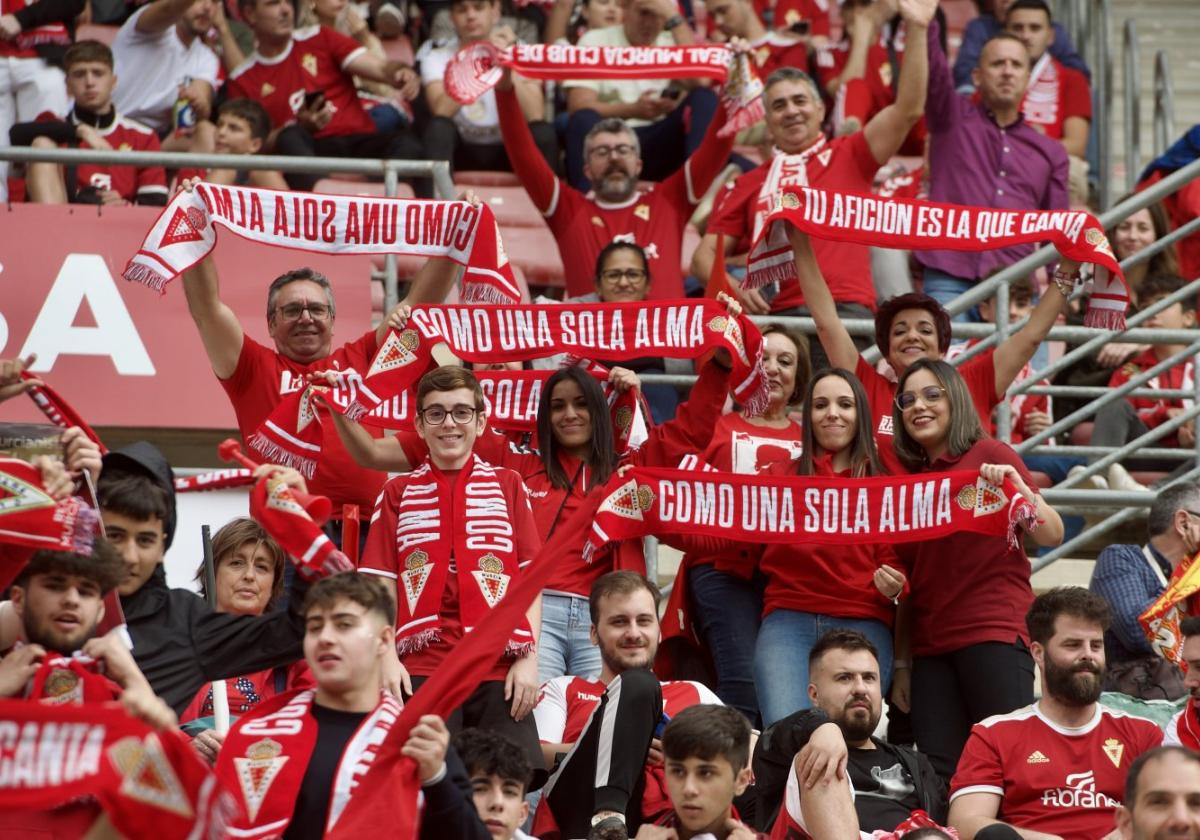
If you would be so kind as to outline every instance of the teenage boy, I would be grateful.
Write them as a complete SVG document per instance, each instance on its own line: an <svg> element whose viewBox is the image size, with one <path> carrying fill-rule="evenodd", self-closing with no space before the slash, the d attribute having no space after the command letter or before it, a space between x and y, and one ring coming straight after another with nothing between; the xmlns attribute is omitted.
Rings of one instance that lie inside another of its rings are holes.
<svg viewBox="0 0 1200 840"><path fill-rule="evenodd" d="M409 694L435 673L453 649L505 595L515 579L541 548L525 485L517 472L488 464L472 451L486 421L483 393L472 372L458 366L443 366L423 375L417 386L416 432L428 447L429 457L413 471L387 482L375 510L360 570L381 577L387 590L397 599L396 654L388 664L389 685L395 677ZM541 625L541 603L538 597L526 612L526 621L514 630L504 651L482 683L447 721L452 731L473 726L500 732L522 746L534 767L541 757L532 711L537 699L536 629Z"/></svg>
<svg viewBox="0 0 1200 840"><path fill-rule="evenodd" d="M744 715L730 707L703 704L686 708L670 721L664 729L662 740L667 789L674 810L659 826L643 825L636 836L640 840L690 840L694 837L711 837L715 840L753 840L767 835L754 832L736 817L733 806L734 798L744 793L751 780L749 761L751 728Z"/></svg>
<svg viewBox="0 0 1200 840"><path fill-rule="evenodd" d="M400 703L383 689L382 664L394 645L395 606L390 594L378 577L349 572L323 579L311 587L304 602L304 656L316 682L316 689L291 692L272 698L239 719L226 738L216 764L217 776L241 801L241 817L230 829L234 836L246 838L285 837L294 840L323 838L370 767L375 748L401 713ZM484 840L488 837L467 796L461 765L448 749L449 733L441 719L427 714L414 726L402 752L416 761L424 799L420 836Z"/></svg>
<svg viewBox="0 0 1200 840"><path fill-rule="evenodd" d="M216 110L216 126L211 151L220 154L253 155L260 153L269 136L271 129L270 116L260 103L245 97L227 100ZM209 183L245 186L283 190L290 189L279 170L190 169L179 172L178 181L194 177L201 178Z"/></svg>
<svg viewBox="0 0 1200 840"><path fill-rule="evenodd" d="M160 151L159 139L152 129L122 115L113 104L112 96L117 80L112 52L108 46L93 40L85 40L70 46L64 58L67 88L74 105L64 117L46 112L37 121L14 125L10 133L12 145L39 148L79 147L96 150ZM165 170L161 167L142 167L84 164L64 168L56 163L32 163L27 166L26 185L28 200L38 203L81 203L110 205L133 204L165 206L167 198Z"/></svg>
<svg viewBox="0 0 1200 840"><path fill-rule="evenodd" d="M465 768L471 785L473 801L479 817L493 840L533 840L519 829L529 815L529 804L524 797L532 775L532 767L519 747L509 739L494 732L473 728L462 731L454 740L454 746Z"/></svg>

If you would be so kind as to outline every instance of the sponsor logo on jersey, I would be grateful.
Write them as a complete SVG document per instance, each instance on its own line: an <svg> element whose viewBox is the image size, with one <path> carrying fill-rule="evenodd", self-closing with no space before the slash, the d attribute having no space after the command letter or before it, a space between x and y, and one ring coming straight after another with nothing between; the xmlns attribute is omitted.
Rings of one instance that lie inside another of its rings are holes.
<svg viewBox="0 0 1200 840"><path fill-rule="evenodd" d="M1042 805L1049 808L1116 808L1120 803L1101 791L1097 791L1094 771L1090 770L1080 773L1066 775L1065 786L1054 789L1048 789L1043 792Z"/></svg>
<svg viewBox="0 0 1200 840"><path fill-rule="evenodd" d="M876 435L893 435L893 417L889 415L881 416Z"/></svg>

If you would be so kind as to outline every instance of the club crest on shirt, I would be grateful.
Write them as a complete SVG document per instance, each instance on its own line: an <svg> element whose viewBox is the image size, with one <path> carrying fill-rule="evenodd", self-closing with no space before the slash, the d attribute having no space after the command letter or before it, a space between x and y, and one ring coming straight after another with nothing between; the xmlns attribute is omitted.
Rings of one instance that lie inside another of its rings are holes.
<svg viewBox="0 0 1200 840"><path fill-rule="evenodd" d="M648 221L650 216L650 207L646 204L639 204L635 209L634 216L644 221Z"/></svg>
<svg viewBox="0 0 1200 840"><path fill-rule="evenodd" d="M494 554L488 553L479 558L478 562L479 570L471 572L489 606L493 608L504 596L511 579L510 575L503 574L504 563Z"/></svg>
<svg viewBox="0 0 1200 840"><path fill-rule="evenodd" d="M233 758L239 784L243 793L249 819L253 822L256 818L270 786L288 759L287 755L281 757L282 745L270 738L266 738L247 746L244 757Z"/></svg>
<svg viewBox="0 0 1200 840"><path fill-rule="evenodd" d="M1110 738L1105 740L1103 747L1104 752L1116 768L1120 768L1124 750L1124 746L1120 741L1115 738Z"/></svg>
<svg viewBox="0 0 1200 840"><path fill-rule="evenodd" d="M318 64L316 56L312 53L305 53L301 60L301 65L306 72L315 77L318 72Z"/></svg>
<svg viewBox="0 0 1200 840"><path fill-rule="evenodd" d="M973 510L975 517L990 515L1003 509L1008 501L1002 489L988 482L980 475L974 485L967 485L961 488L956 497L956 501L963 510Z"/></svg>
<svg viewBox="0 0 1200 840"><path fill-rule="evenodd" d="M602 221L599 216L591 216L591 222L593 225L603 227L604 225Z"/></svg>
<svg viewBox="0 0 1200 840"><path fill-rule="evenodd" d="M57 504L50 496L33 485L15 476L5 473L0 473L0 490L8 494L0 499L0 515L4 514L42 508L53 507Z"/></svg>
<svg viewBox="0 0 1200 840"><path fill-rule="evenodd" d="M156 735L150 732L143 739L132 736L120 739L107 750L108 758L123 776L119 791L123 795L188 819L194 816L192 807L180 781L166 756Z"/></svg>
<svg viewBox="0 0 1200 840"><path fill-rule="evenodd" d="M261 96L264 98L269 96L275 91L275 87L268 82L263 82L261 89Z"/></svg>
<svg viewBox="0 0 1200 840"><path fill-rule="evenodd" d="M415 614L417 605L433 569L433 564L429 563L429 558L427 553L421 550L417 550L410 553L404 562L404 570L400 575L410 614Z"/></svg>
<svg viewBox="0 0 1200 840"><path fill-rule="evenodd" d="M83 685L78 673L68 669L55 668L49 674L44 684L42 697L38 698L40 702L52 705L74 704L83 703Z"/></svg>

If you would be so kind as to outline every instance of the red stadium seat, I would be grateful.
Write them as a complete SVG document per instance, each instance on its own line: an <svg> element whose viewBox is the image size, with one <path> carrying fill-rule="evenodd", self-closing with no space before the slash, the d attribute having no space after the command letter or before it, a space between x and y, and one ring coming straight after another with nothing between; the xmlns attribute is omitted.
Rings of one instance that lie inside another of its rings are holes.
<svg viewBox="0 0 1200 840"><path fill-rule="evenodd" d="M119 27L107 25L89 24L83 24L77 27L76 34L76 41L91 40L95 40L111 47Z"/></svg>
<svg viewBox="0 0 1200 840"><path fill-rule="evenodd" d="M544 227L546 223L544 218L534 205L522 186L489 186L479 185L471 187L481 200L491 208L499 224L503 227Z"/></svg>
<svg viewBox="0 0 1200 840"><path fill-rule="evenodd" d="M563 265L556 242L548 227L503 227L501 233L506 251L514 264L522 270L530 286L561 288L565 285Z"/></svg>
<svg viewBox="0 0 1200 840"><path fill-rule="evenodd" d="M338 178L325 178L318 181L314 188L314 192L341 195L377 196L384 197L384 184L377 182L372 182L348 180L339 176ZM410 184L399 182L396 198L413 198L415 194Z"/></svg>
<svg viewBox="0 0 1200 840"><path fill-rule="evenodd" d="M454 178L456 186L476 188L481 186L492 187L507 187L520 186L520 182L515 174L508 172L480 170L478 171L459 171L455 173Z"/></svg>

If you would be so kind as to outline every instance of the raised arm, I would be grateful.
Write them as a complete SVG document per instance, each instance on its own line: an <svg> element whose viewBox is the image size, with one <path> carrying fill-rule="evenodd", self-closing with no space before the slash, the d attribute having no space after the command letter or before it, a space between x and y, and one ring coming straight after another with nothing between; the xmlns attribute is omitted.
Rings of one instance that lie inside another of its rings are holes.
<svg viewBox="0 0 1200 840"><path fill-rule="evenodd" d="M954 130L957 126L959 109L959 105L966 101L959 96L955 89L949 63L938 38L939 24L933 20L926 29L928 80L925 114L928 128L932 132L942 132Z"/></svg>
<svg viewBox="0 0 1200 840"><path fill-rule="evenodd" d="M138 33L150 35L161 33L177 23L182 16L193 4L193 0L154 0L138 18L135 24L135 28Z"/></svg>
<svg viewBox="0 0 1200 840"><path fill-rule="evenodd" d="M1051 282L1024 327L999 345L993 355L995 378L996 396L1002 398L1016 377L1033 356L1060 314L1066 299L1056 283ZM1059 266L1059 271L1072 275L1078 268L1079 262L1064 259Z"/></svg>
<svg viewBox="0 0 1200 840"><path fill-rule="evenodd" d="M788 232L794 254L798 279L804 300L816 324L818 337L833 367L854 371L859 357L858 350L841 320L831 293L822 275L810 242L808 235L789 225Z"/></svg>
<svg viewBox="0 0 1200 840"><path fill-rule="evenodd" d="M502 138L515 173L537 209L544 216L550 216L558 205L559 191L564 187L537 148L525 118L510 70L506 69L503 77L496 89L496 102Z"/></svg>
<svg viewBox="0 0 1200 840"><path fill-rule="evenodd" d="M937 8L937 0L900 0L899 5L906 29L906 46L902 61L896 99L869 121L864 129L865 138L877 162L883 164L897 152L908 133L924 112L929 79L928 44L927 31Z"/></svg>
<svg viewBox="0 0 1200 840"><path fill-rule="evenodd" d="M231 308L220 299L217 269L210 253L194 266L183 272L182 280L190 314L197 327L214 373L220 380L228 379L234 374L243 344L244 333L236 315Z"/></svg>

